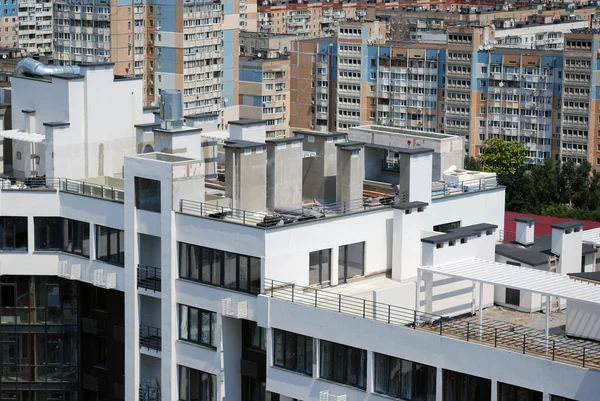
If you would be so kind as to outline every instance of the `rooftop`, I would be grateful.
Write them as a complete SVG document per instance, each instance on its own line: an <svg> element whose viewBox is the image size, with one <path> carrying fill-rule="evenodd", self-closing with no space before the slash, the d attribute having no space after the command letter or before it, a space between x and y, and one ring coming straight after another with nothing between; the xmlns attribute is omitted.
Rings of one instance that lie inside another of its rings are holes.
<svg viewBox="0 0 600 401"><path fill-rule="evenodd" d="M552 230L551 225L573 220L574 219L568 218L522 213L506 211L505 216L504 230L512 233L516 232L516 218L535 218L535 225L534 232L536 236L548 234L551 234ZM584 225L584 236L586 231L596 228L600 228L600 222L588 220L580 220Z"/></svg>
<svg viewBox="0 0 600 401"><path fill-rule="evenodd" d="M526 246L520 244L515 241L507 242L502 244L496 245L496 253L503 256L513 259L530 266L535 266L546 265L548 262L548 258L553 255L551 251L552 241L552 235L550 234L534 236L534 245ZM583 255L595 252L594 246L582 244L582 253Z"/></svg>
<svg viewBox="0 0 600 401"><path fill-rule="evenodd" d="M377 131L390 134L404 135L408 135L419 138L423 138L440 140L449 139L454 139L458 138L454 135L447 134L434 132L430 132L414 130L399 128L377 125L364 125L366 126L353 127L352 130L369 131Z"/></svg>

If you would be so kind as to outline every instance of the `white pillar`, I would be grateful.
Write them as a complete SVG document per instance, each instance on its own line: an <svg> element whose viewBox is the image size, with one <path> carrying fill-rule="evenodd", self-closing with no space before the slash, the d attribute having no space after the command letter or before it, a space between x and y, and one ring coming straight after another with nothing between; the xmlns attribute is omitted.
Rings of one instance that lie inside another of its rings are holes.
<svg viewBox="0 0 600 401"><path fill-rule="evenodd" d="M443 369L439 367L437 368L436 369L436 396L435 400L438 401L443 401L443 382L442 378L443 374Z"/></svg>
<svg viewBox="0 0 600 401"><path fill-rule="evenodd" d="M549 329L549 325L550 305L550 297L551 296L547 295L545 296L546 300L546 305L545 328L545 332L546 354L548 351L548 347Z"/></svg>
<svg viewBox="0 0 600 401"><path fill-rule="evenodd" d="M483 284L481 281L479 284L479 334L481 340L483 333Z"/></svg>
<svg viewBox="0 0 600 401"><path fill-rule="evenodd" d="M415 311L419 312L420 310L420 290L422 278L422 270L418 267L417 273L417 277L415 285Z"/></svg>

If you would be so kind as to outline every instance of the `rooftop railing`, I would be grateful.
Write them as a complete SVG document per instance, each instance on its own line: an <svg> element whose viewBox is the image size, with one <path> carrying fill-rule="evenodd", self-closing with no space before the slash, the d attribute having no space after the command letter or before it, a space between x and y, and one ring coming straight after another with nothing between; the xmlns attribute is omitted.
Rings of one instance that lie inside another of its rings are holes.
<svg viewBox="0 0 600 401"><path fill-rule="evenodd" d="M268 279L264 280L264 295L290 302L349 315L382 323L394 325L484 345L587 368L600 368L600 344L570 339L565 337L556 336L546 339L544 334L525 326L514 325L485 318L483 324L465 319L456 319L414 310L331 292Z"/></svg>
<svg viewBox="0 0 600 401"><path fill-rule="evenodd" d="M181 200L179 211L184 214L210 218L260 227L265 229L320 219L327 218L389 207L394 204L394 196L369 199L360 199L351 201L326 204L314 204L306 205L300 208L287 210L273 213L255 212L232 208L231 207L186 200Z"/></svg>
<svg viewBox="0 0 600 401"><path fill-rule="evenodd" d="M34 177L29 178L24 181L20 181L5 179L2 183L2 190L53 190L80 195L107 200L119 202L124 202L124 190L120 188L85 182L71 179L59 178Z"/></svg>
<svg viewBox="0 0 600 401"><path fill-rule="evenodd" d="M436 182L432 183L432 199L437 199L467 193L478 192L499 187L496 175L484 178L451 183L445 182Z"/></svg>

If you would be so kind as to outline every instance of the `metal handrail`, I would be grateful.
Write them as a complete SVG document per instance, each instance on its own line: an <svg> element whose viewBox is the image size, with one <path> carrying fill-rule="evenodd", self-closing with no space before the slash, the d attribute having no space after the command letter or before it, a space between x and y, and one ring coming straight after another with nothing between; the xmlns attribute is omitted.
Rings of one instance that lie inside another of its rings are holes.
<svg viewBox="0 0 600 401"><path fill-rule="evenodd" d="M441 182L432 184L432 199L436 199L449 196L457 195L465 193L476 192L498 187L498 183L496 175L490 177L453 183L449 183Z"/></svg>
<svg viewBox="0 0 600 401"><path fill-rule="evenodd" d="M158 351L162 350L161 349L161 329L155 327L139 324L139 346Z"/></svg>
<svg viewBox="0 0 600 401"><path fill-rule="evenodd" d="M142 288L156 292L161 292L161 267L156 267L138 264L138 273L137 280L138 288Z"/></svg>
<svg viewBox="0 0 600 401"><path fill-rule="evenodd" d="M398 172L400 171L400 167L399 162L400 161L396 160L381 159L381 170L383 171L387 171Z"/></svg>
<svg viewBox="0 0 600 401"><path fill-rule="evenodd" d="M53 190L113 201L120 202L124 202L124 189L97 184L89 183L77 180L62 178L32 177L22 181L11 179L5 179L4 184L10 181L10 185L16 185L18 188L7 188L2 184L2 190Z"/></svg>
<svg viewBox="0 0 600 401"><path fill-rule="evenodd" d="M161 390L156 387L152 386L140 385L139 390L139 401L161 401Z"/></svg>
<svg viewBox="0 0 600 401"><path fill-rule="evenodd" d="M263 295L307 306L350 315L383 323L397 325L428 332L461 340L517 352L537 357L584 367L600 368L600 349L587 347L574 340L557 338L548 339L542 334L531 333L531 329L524 326L513 325L508 328L504 327L507 323L486 319L481 325L477 322L461 320L354 297L269 279L265 279Z"/></svg>

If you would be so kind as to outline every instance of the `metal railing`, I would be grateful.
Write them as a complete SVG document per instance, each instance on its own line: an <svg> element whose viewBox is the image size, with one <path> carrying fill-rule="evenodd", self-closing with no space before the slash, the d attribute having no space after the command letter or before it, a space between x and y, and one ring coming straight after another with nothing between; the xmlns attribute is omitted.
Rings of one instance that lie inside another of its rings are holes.
<svg viewBox="0 0 600 401"><path fill-rule="evenodd" d="M140 348L144 347L150 349L161 351L161 329L154 327L140 324L139 329L139 344Z"/></svg>
<svg viewBox="0 0 600 401"><path fill-rule="evenodd" d="M156 292L161 292L161 268L138 264L138 274L137 278L138 288L142 288Z"/></svg>
<svg viewBox="0 0 600 401"><path fill-rule="evenodd" d="M119 202L124 202L124 189L85 182L76 180L61 178L31 177L24 181L20 181L9 179L5 179L2 184L2 190L53 190L80 195Z"/></svg>
<svg viewBox="0 0 600 401"><path fill-rule="evenodd" d="M381 161L381 170L384 171L399 172L400 170L399 162L398 161L383 159Z"/></svg>
<svg viewBox="0 0 600 401"><path fill-rule="evenodd" d="M436 199L466 193L477 192L498 187L497 176L493 176L491 177L452 183L447 183L441 182L432 184L432 199Z"/></svg>
<svg viewBox="0 0 600 401"><path fill-rule="evenodd" d="M160 389L150 386L140 385L139 390L139 401L161 401L161 394Z"/></svg>
<svg viewBox="0 0 600 401"><path fill-rule="evenodd" d="M485 319L483 324L465 319L453 319L437 315L354 297L269 279L265 279L264 288L264 295L303 305L345 314L382 323L395 325L470 342L476 342L480 344L583 367L600 368L600 347L585 342L562 337L545 338L544 334L524 326L513 325L503 322Z"/></svg>
<svg viewBox="0 0 600 401"><path fill-rule="evenodd" d="M369 199L360 199L344 202L339 202L328 204L315 204L307 205L297 209L291 209L279 212L269 214L261 212L255 212L232 208L227 206L216 205L182 199L180 203L180 207L179 211L184 214L229 221L263 228L267 228L309 221L312 220L372 210L391 206L394 202L394 196Z"/></svg>

